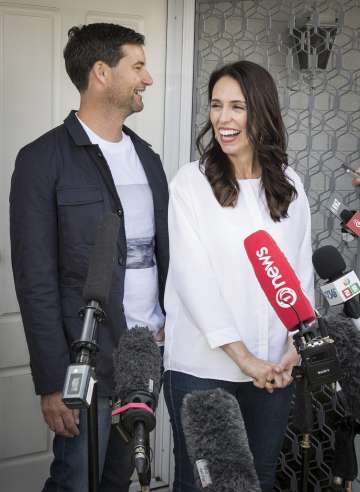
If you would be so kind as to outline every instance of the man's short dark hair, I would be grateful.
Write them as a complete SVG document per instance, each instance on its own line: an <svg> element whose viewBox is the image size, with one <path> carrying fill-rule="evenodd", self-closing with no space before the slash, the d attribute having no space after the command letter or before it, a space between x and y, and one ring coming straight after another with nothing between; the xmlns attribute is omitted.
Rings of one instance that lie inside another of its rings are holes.
<svg viewBox="0 0 360 492"><path fill-rule="evenodd" d="M121 48L124 44L144 45L144 36L129 28L120 25L108 23L94 23L79 27L74 25L68 32L68 41L64 50L64 55L66 70L71 80L80 92L86 90L88 86L89 74L93 66L96 62L101 60L111 67L115 66L123 56Z"/></svg>

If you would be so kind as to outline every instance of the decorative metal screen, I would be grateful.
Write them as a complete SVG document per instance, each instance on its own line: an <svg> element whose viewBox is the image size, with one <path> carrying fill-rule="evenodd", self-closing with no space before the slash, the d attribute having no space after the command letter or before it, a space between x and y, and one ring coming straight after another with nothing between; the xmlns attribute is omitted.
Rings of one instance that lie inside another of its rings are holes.
<svg viewBox="0 0 360 492"><path fill-rule="evenodd" d="M332 193L336 191L349 208L358 209L358 197L351 184L351 179L341 166L342 162L357 168L360 164L360 4L358 0L321 0L317 1L295 0L269 0L215 1L197 0L195 46L192 155L196 157L195 138L207 118L208 111L207 96L207 85L210 73L219 65L241 59L247 59L258 63L268 69L277 83L284 119L289 136L288 154L290 164L302 178L309 197L312 212L314 249L324 244L332 244L338 246L349 266L355 266L357 241L347 244L342 239L338 220L332 217L326 208ZM317 61L323 68L317 69ZM311 47L308 42L311 36Z"/></svg>
<svg viewBox="0 0 360 492"><path fill-rule="evenodd" d="M331 195L335 192L349 208L358 210L358 192L352 187L351 178L342 167L342 162L356 169L360 164L360 0L252 0L222 1L196 0L192 157L196 158L195 139L208 117L207 88L210 73L218 66L241 59L257 62L270 71L277 84L285 123L289 136L288 156L290 164L302 178L309 198L312 214L313 248L328 244L335 245L343 255L348 266L360 271L357 259L360 244L357 240L347 243L343 241L339 220L333 217L327 209ZM326 391L316 396L317 433L313 438L313 457L310 490L319 491L329 486L331 453L333 442L333 427L341 411ZM299 472L299 457L296 439L290 424L282 455L276 490L296 490L296 476ZM317 304L324 309L324 302L318 295Z"/></svg>

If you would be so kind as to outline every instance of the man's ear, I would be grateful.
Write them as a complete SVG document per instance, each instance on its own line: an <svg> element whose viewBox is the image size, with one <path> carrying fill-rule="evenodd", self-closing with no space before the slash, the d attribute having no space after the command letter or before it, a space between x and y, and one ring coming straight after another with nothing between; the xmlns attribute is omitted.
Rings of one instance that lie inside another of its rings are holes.
<svg viewBox="0 0 360 492"><path fill-rule="evenodd" d="M111 69L110 68L107 64L102 61L98 60L100 61L95 62L91 70L91 75L94 77L95 81L103 86L106 85L109 79L111 73Z"/></svg>

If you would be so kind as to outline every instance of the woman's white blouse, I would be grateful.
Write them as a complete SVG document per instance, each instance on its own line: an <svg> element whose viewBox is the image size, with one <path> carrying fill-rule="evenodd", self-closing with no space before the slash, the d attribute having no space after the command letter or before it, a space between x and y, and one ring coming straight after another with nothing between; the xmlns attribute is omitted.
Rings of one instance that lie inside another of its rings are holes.
<svg viewBox="0 0 360 492"><path fill-rule="evenodd" d="M198 162L192 162L181 168L170 185L169 222L170 252L170 262L165 294L166 326L164 363L165 368L190 374L202 378L209 378L233 381L248 381L249 379L223 350L221 346L228 343L241 340L254 355L263 359L278 362L285 350L288 333L269 303L257 280L244 248L243 240L257 229L264 229L271 234L299 277L304 291L312 303L314 302L314 283L311 256L311 222L309 204L299 177L290 167L285 171L296 187L299 196L290 205L288 212L289 217L276 223L271 219L260 179L239 180L240 192L236 208L220 207L204 174L200 171Z"/></svg>

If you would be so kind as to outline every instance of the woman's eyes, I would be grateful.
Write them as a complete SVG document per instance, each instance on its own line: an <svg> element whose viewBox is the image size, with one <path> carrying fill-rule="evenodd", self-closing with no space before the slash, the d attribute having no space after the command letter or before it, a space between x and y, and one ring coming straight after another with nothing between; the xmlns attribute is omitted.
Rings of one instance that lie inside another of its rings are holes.
<svg viewBox="0 0 360 492"><path fill-rule="evenodd" d="M232 109L242 111L246 111L246 107L245 107L241 105L236 105L232 106ZM210 106L211 109L217 109L222 108L222 105L218 103L212 103Z"/></svg>

